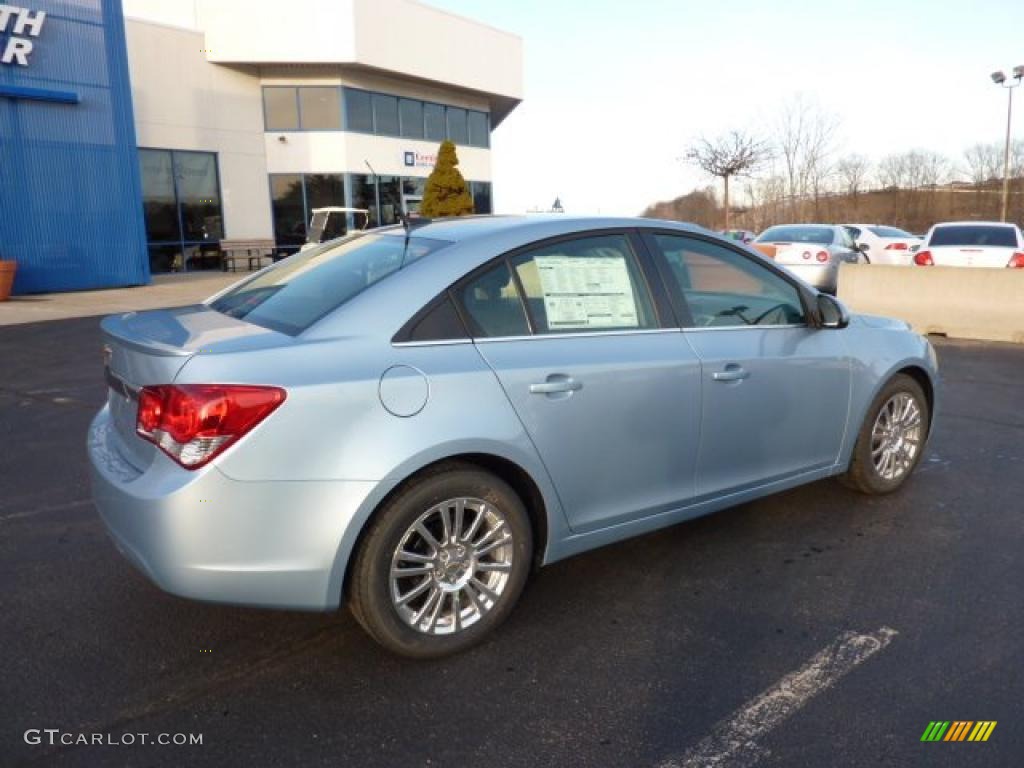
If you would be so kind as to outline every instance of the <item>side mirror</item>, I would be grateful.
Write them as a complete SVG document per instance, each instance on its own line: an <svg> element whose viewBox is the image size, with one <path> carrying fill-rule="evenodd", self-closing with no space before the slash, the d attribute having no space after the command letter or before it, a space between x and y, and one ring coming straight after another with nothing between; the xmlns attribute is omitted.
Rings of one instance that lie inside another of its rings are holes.
<svg viewBox="0 0 1024 768"><path fill-rule="evenodd" d="M857 246L857 250L863 253L865 253L870 250L870 245L867 243L858 243Z"/></svg>
<svg viewBox="0 0 1024 768"><path fill-rule="evenodd" d="M817 304L821 326L820 327L826 329L844 329L850 324L850 315L848 310L838 299L828 294L820 293L817 298Z"/></svg>

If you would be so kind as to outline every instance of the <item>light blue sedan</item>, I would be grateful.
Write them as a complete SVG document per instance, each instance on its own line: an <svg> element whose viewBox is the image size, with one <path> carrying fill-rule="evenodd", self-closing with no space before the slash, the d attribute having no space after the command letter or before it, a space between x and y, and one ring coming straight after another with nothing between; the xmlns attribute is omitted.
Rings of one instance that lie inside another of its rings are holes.
<svg viewBox="0 0 1024 768"><path fill-rule="evenodd" d="M360 232L304 252L247 278L201 305L108 317L103 322L109 400L91 425L88 441L97 506L119 549L162 589L195 599L278 608L333 611L344 601L371 635L394 652L423 658L452 653L476 643L509 615L533 567L831 475L866 493L891 493L905 482L923 456L936 404L938 377L934 350L902 321L848 314L842 305L743 245L692 226L660 221L555 217L469 217Z"/></svg>

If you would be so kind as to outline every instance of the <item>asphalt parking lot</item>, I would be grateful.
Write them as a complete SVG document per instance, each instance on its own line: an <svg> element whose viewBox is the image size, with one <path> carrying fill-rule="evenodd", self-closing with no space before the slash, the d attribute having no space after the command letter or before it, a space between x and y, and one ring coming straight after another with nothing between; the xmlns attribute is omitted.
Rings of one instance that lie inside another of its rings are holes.
<svg viewBox="0 0 1024 768"><path fill-rule="evenodd" d="M368 640L348 614L310 615L203 605L161 594L116 553L90 504L84 443L87 424L104 397L96 317L0 328L0 649L0 764L50 765L615 766L753 765L776 766L1007 766L1024 764L1024 595L1024 384L1024 346L937 341L945 388L937 429L920 471L897 496L864 498L828 480L559 563L536 574L508 623L484 646L442 662L419 663L393 658ZM56 729L73 734L202 733L202 746L26 744L28 729ZM998 721L987 743L921 743L921 735L931 720ZM838 675L821 677L813 664L821 652L860 635L885 639Z"/></svg>

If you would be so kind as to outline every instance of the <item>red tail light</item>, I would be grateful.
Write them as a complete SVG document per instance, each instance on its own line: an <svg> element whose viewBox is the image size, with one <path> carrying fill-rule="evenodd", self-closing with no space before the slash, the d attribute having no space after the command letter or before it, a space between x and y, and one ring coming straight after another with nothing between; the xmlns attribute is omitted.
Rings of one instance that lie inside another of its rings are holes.
<svg viewBox="0 0 1024 768"><path fill-rule="evenodd" d="M827 262L829 258L829 255L827 251L822 250L822 251L817 252L816 257L817 261L823 263Z"/></svg>
<svg viewBox="0 0 1024 768"><path fill-rule="evenodd" d="M1024 252L1015 252L1009 261L1007 265L1008 268L1019 268L1024 269Z"/></svg>
<svg viewBox="0 0 1024 768"><path fill-rule="evenodd" d="M907 250L908 248L907 244L902 242L895 242L889 244L885 246L885 250Z"/></svg>
<svg viewBox="0 0 1024 768"><path fill-rule="evenodd" d="M270 414L286 399L285 390L274 387L239 385L183 385L146 386L140 391L136 430L141 437L153 443L184 468L192 470L203 466L236 442Z"/></svg>
<svg viewBox="0 0 1024 768"><path fill-rule="evenodd" d="M926 250L920 250L914 254L914 263L919 266L934 266L934 262L931 253Z"/></svg>

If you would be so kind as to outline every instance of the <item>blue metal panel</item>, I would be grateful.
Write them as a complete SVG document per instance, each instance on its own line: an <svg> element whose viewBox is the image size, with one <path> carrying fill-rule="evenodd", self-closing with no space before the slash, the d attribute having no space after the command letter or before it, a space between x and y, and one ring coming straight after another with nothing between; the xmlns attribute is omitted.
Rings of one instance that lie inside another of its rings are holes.
<svg viewBox="0 0 1024 768"><path fill-rule="evenodd" d="M0 258L18 261L15 293L73 290L149 283L149 270L125 35L121 0L26 0L17 4L48 14L38 37L27 38L34 44L26 66L0 63ZM11 24L0 38L0 52L14 32Z"/></svg>

